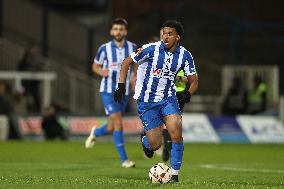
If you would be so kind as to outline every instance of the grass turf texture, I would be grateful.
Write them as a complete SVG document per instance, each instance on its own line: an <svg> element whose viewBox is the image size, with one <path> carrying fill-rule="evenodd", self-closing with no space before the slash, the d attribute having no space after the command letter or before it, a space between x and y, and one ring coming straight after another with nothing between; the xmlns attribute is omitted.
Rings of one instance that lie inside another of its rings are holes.
<svg viewBox="0 0 284 189"><path fill-rule="evenodd" d="M151 166L158 162L162 162L161 158L145 159L142 155L142 151L139 143L127 143L126 146L130 159L136 161L136 168L130 169L121 168L117 153L112 143L98 143L92 150L85 150L83 142L3 142L0 145L0 188L111 188L140 188L231 188L284 188L284 145L247 145L225 144L221 145L207 144L186 144L185 147L182 170L180 172L180 183L176 184L151 184L148 178L148 172Z"/></svg>

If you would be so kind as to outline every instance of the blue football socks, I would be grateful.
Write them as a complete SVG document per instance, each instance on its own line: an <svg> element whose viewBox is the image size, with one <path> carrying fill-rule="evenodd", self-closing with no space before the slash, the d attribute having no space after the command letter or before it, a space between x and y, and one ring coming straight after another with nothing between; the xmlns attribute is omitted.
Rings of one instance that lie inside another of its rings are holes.
<svg viewBox="0 0 284 189"><path fill-rule="evenodd" d="M96 128L94 133L92 134L97 137L99 136L103 136L108 134L107 125L108 124L104 124L104 125L98 128Z"/></svg>
<svg viewBox="0 0 284 189"><path fill-rule="evenodd" d="M142 142L144 146L145 147L150 150L151 150L151 148L149 144L147 136L143 136L142 141Z"/></svg>
<svg viewBox="0 0 284 189"><path fill-rule="evenodd" d="M174 143L173 141L172 145L171 154L171 159L172 173L177 175L182 163L183 150L184 146L183 148L183 144L182 142L178 143Z"/></svg>
<svg viewBox="0 0 284 189"><path fill-rule="evenodd" d="M113 137L115 145L117 149L122 162L128 159L124 146L124 141L123 132L121 131L115 130L113 133Z"/></svg>

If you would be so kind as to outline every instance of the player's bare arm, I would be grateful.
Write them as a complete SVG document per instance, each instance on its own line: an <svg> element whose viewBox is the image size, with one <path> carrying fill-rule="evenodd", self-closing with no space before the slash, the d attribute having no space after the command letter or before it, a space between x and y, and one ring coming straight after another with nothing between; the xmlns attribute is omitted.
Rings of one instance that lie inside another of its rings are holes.
<svg viewBox="0 0 284 189"><path fill-rule="evenodd" d="M137 79L137 74L138 66L140 65L134 64L133 65L133 73L134 73L132 78L131 79L131 88L134 92L135 88L135 87ZM138 54L140 54L142 52L142 48L137 48L139 49L136 49L135 53Z"/></svg>
<svg viewBox="0 0 284 189"><path fill-rule="evenodd" d="M130 82L131 82L131 89L134 93L135 90L135 87L137 79L137 73L138 65L137 64L133 64L133 75Z"/></svg>
<svg viewBox="0 0 284 189"><path fill-rule="evenodd" d="M193 74L195 75L188 76L187 79L190 84L189 90L188 90L191 95L195 93L197 91L198 87L198 78L197 74Z"/></svg>
<svg viewBox="0 0 284 189"><path fill-rule="evenodd" d="M134 73L132 77L130 83L131 81L131 89L134 93L135 90L135 87L137 79L137 74L138 66L140 66L136 64L132 64L133 66L133 73ZM139 49L136 49L135 53L138 54L140 54L141 53L143 49L141 48L137 48Z"/></svg>
<svg viewBox="0 0 284 189"><path fill-rule="evenodd" d="M108 69L104 69L103 70L102 65L96 64L94 63L92 66L92 68L93 72L100 76L105 77L107 77L109 73L109 70Z"/></svg>
<svg viewBox="0 0 284 189"><path fill-rule="evenodd" d="M130 65L134 64L134 62L130 56L128 57L122 62L121 67L120 74L119 83L125 83L127 75Z"/></svg>

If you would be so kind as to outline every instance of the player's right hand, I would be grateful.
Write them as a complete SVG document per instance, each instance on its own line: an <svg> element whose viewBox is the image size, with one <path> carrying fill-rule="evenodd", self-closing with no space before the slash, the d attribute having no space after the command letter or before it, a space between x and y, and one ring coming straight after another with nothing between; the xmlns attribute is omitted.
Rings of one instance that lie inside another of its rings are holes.
<svg viewBox="0 0 284 189"><path fill-rule="evenodd" d="M117 102L121 102L124 96L126 91L125 87L125 83L118 83L118 87L115 91L114 96L114 101Z"/></svg>
<svg viewBox="0 0 284 189"><path fill-rule="evenodd" d="M109 70L105 68L103 69L102 70L101 75L104 77L108 77L109 71Z"/></svg>

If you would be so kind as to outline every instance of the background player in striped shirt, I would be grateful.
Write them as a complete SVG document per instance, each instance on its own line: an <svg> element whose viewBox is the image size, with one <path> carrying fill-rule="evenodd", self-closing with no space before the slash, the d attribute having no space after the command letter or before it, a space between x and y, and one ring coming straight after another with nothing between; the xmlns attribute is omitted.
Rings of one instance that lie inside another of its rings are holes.
<svg viewBox="0 0 284 189"><path fill-rule="evenodd" d="M102 99L105 109L106 114L108 117L108 123L98 128L93 127L90 134L85 143L86 148L91 148L95 143L97 137L106 135L113 132L113 137L115 145L118 151L122 163L121 166L127 168L136 166L134 162L129 160L126 154L124 143L122 120L122 115L125 111L128 102L130 91L130 81L132 74L131 68L128 72L126 80L126 95L122 98L120 103L114 102L113 95L118 84L120 70L121 66L121 62L131 53L136 50L136 45L126 40L125 38L127 34L127 20L120 18L112 20L110 34L114 39L104 44L100 47L94 60L93 67L93 72L102 77L100 88L101 95Z"/></svg>
<svg viewBox="0 0 284 189"><path fill-rule="evenodd" d="M145 154L149 157L153 157L153 151L159 149L162 143L162 136L163 124L165 124L168 130L172 140L171 158L172 174L171 182L178 182L178 175L182 162L183 149L182 126L182 122L176 94L175 85L174 81L179 70L184 70L190 85L188 92L183 95L184 100L189 99L193 93L198 89L198 79L193 59L189 51L179 45L179 43L183 30L181 23L174 20L168 20L163 25L163 31L162 40L155 43L151 43L143 46L141 53L132 53L131 56L123 61L121 69L119 83L114 96L116 101L122 101L125 93L125 83L130 64L139 64L137 75L134 98L137 99L139 116L143 124L146 135L142 136L142 143Z"/></svg>

